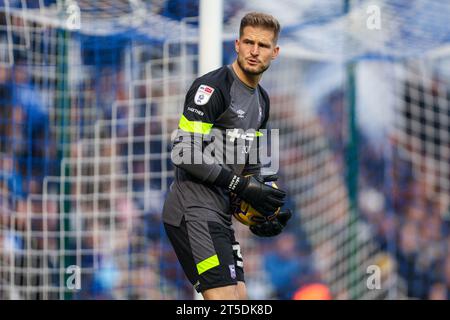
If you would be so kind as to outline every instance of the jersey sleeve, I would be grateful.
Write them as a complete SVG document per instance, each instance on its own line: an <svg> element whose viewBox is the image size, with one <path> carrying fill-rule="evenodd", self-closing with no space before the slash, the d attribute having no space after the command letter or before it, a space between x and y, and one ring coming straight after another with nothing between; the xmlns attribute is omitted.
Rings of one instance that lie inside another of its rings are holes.
<svg viewBox="0 0 450 320"><path fill-rule="evenodd" d="M186 171L198 179L209 182L213 184L223 167L215 161L212 157L208 157L207 153L203 154L204 141L209 139L204 136L210 134L216 119L222 114L225 109L224 100L219 89L211 84L199 81L195 81L186 95L183 111L179 122L178 131L173 145L172 154L172 161L174 165ZM195 155L202 155L203 159L198 163L194 158Z"/></svg>
<svg viewBox="0 0 450 320"><path fill-rule="evenodd" d="M213 126L214 122L223 112L225 108L223 99L219 90L215 87L209 84L203 83L196 81L191 87L186 95L183 112L179 124L179 129L192 133L207 134Z"/></svg>

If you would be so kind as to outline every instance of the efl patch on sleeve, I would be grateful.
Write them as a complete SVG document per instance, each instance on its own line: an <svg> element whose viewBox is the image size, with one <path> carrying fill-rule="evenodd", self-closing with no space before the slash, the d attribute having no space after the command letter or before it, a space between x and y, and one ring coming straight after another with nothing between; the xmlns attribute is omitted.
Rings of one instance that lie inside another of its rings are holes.
<svg viewBox="0 0 450 320"><path fill-rule="evenodd" d="M197 105L205 105L209 100L213 93L215 89L209 86L205 85L200 85L195 95L195 99L194 97L195 103Z"/></svg>

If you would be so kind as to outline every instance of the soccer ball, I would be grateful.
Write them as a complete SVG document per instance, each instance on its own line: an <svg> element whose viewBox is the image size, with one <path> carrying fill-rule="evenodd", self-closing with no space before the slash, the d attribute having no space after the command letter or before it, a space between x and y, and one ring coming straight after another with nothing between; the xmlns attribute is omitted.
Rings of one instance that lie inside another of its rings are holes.
<svg viewBox="0 0 450 320"><path fill-rule="evenodd" d="M279 213L281 208L278 208L275 213L268 217L264 216L256 210L249 204L238 197L234 194L231 194L231 211L236 220L247 226L250 226L262 223L267 220L271 220L275 218ZM266 182L275 188L278 188L275 182Z"/></svg>

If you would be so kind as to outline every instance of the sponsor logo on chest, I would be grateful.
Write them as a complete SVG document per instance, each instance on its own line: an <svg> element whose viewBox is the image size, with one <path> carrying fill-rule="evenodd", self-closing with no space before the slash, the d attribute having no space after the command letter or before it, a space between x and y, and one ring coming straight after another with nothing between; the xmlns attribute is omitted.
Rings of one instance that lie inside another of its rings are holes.
<svg viewBox="0 0 450 320"><path fill-rule="evenodd" d="M230 137L230 142L234 142L237 139L242 139L248 141L253 141L255 137L255 133L240 133L240 130L236 128L232 130L227 130L227 136Z"/></svg>

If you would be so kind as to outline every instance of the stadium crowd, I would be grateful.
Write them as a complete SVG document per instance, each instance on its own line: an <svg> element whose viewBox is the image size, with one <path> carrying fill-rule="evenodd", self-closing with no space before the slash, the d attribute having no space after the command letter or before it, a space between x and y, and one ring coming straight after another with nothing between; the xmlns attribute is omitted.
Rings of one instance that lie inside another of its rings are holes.
<svg viewBox="0 0 450 320"><path fill-rule="evenodd" d="M163 94L159 87L137 86L132 94L125 75L125 67L119 60L121 46L109 43L106 51L99 46L85 49L82 64L89 76L68 97L70 112L64 118L59 98L51 95L46 88L63 85L37 73L27 63L27 53L18 50L14 66L0 66L0 299L23 297L35 299L59 297L58 287L62 287L59 268L62 263L80 264L83 269L81 290L70 297L75 299L142 298L192 298L192 289L185 280L161 228L161 208L167 187L171 182L169 153L170 140L163 126L175 127L177 119L161 119ZM427 144L444 144L427 133L426 126L437 126L437 121L423 115L418 121L421 125L419 131L412 126L389 136L386 142L391 156L387 156L384 148L371 144L362 128L358 128L359 148L359 216L370 225L382 250L389 253L406 285L408 297L420 299L450 299L450 211L449 200L435 167L426 163L450 161L443 152L432 156L425 154ZM290 226L280 237L272 240L249 239L246 255L246 270L249 274L248 283L250 297L258 298L291 299L303 295L302 288L324 282L299 220ZM324 131L336 163L343 169L345 164L344 124L344 91L337 89L322 100L317 119ZM412 81L404 83L404 103L401 107L405 121L411 123L417 120L415 114L424 114L425 109L437 110L436 101L450 101L450 91L441 81L429 86L420 86ZM179 11L179 1L167 1L160 9L161 14L175 20L187 14ZM67 177L67 170L71 170L70 177L95 176L94 180L73 179L52 181L49 177ZM237 0L229 9L230 18L240 7ZM184 2L190 11L197 12L196 2ZM47 294L29 288L50 286ZM97 133L93 128L100 119L105 123ZM109 163L100 159L120 159L115 163ZM77 223L82 231L81 236L74 231ZM402 134L417 140L401 140ZM10 292L11 283L15 284L16 292ZM436 90L435 85L444 86L446 90ZM153 103L134 103L151 99ZM63 166L62 159L71 161ZM161 51L155 50L156 59ZM3 34L0 41L6 41Z"/></svg>
<svg viewBox="0 0 450 320"><path fill-rule="evenodd" d="M359 207L361 218L368 222L375 234L379 247L390 254L397 267L398 273L405 283L407 297L415 299L450 299L450 293L450 199L445 185L450 179L447 171L439 172L439 162L448 167L449 159L444 150L450 129L448 122L440 121L441 117L450 117L448 106L450 99L450 87L436 77L425 85L414 78L406 81L402 89L404 95L399 109L405 125L390 133L385 140L373 144L362 127L358 128L359 151ZM321 108L320 116L331 146L338 157L338 163L345 163L345 146L342 137L345 122L343 118L345 96L341 90L336 90L326 99ZM443 136L428 133L430 126L438 131L440 126L448 134ZM426 110L433 110L433 117L425 116ZM387 156L386 149L388 149L391 156ZM428 153L429 149L433 149L433 154Z"/></svg>

